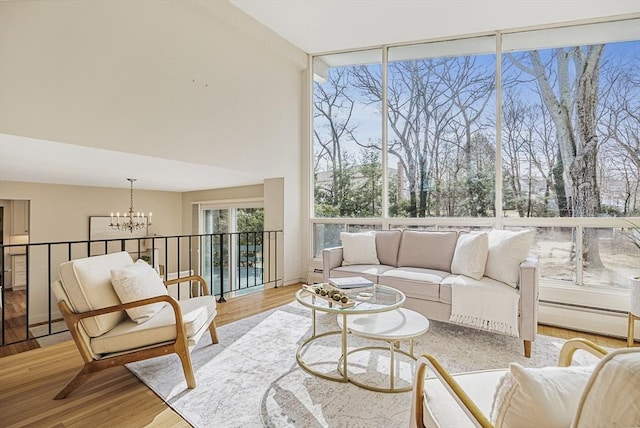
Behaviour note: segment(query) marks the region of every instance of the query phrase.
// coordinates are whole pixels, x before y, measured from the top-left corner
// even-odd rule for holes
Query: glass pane
[[[380,230],[382,226],[378,225],[339,224],[321,224],[315,223],[313,227],[313,236],[314,240],[313,244],[314,250],[314,258],[322,257],[322,250],[325,248],[329,248],[342,245],[340,233],[345,231],[352,233],[363,232],[371,230]]]
[[[496,57],[491,47],[496,45],[493,37],[453,42],[433,43],[415,46],[409,51],[405,47],[389,49],[389,58],[401,58],[396,61],[390,61],[388,67],[388,158],[391,169],[389,176],[389,215],[399,217],[485,217],[494,215],[495,181],[495,132],[492,118],[495,114]],[[458,53],[454,57],[444,52]]]
[[[263,283],[264,272],[263,247],[264,211],[262,208],[243,208],[241,209],[236,209],[236,226],[238,243],[237,256],[237,284],[239,289],[253,287]]]
[[[508,53],[503,56],[503,178],[503,206],[507,217],[592,217],[608,215],[623,216],[635,215],[639,212],[640,168],[637,132],[640,126],[640,84],[640,41],[529,50]],[[600,261],[585,253],[585,263],[599,265]],[[585,243],[585,248],[597,245],[597,241]]]
[[[584,285],[605,288],[629,288],[629,278],[638,275],[638,260],[640,260],[640,250],[634,245],[632,241],[625,233],[629,233],[629,231],[618,228],[600,228],[596,229],[588,229],[597,236],[598,243],[597,250],[601,261],[601,265],[586,265],[584,269]]]
[[[340,232],[345,231],[345,224],[316,224],[313,225],[313,239],[314,257],[322,257],[322,250],[325,248],[335,247],[341,245]]]
[[[202,213],[203,234],[206,234],[201,238],[203,275],[212,289],[212,293],[216,294],[220,294],[222,289],[229,292],[229,246],[228,237],[226,234],[229,230],[229,209],[204,209]]]
[[[570,284],[574,284],[576,279],[575,243],[574,228],[564,227],[538,227],[535,234],[534,241],[531,253],[537,254],[539,258],[540,280],[566,281]]]
[[[381,131],[381,49],[362,53],[332,55],[314,58],[314,68],[313,123],[314,212],[316,217],[373,217],[381,215],[382,197]]]

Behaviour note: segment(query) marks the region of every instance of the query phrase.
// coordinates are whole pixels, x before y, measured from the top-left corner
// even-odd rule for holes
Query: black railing
[[[63,262],[80,258],[128,250],[134,260],[141,258],[153,266],[165,280],[197,274],[205,278],[213,294],[223,303],[231,296],[245,293],[272,284],[276,287],[283,281],[278,270],[278,242],[282,236],[282,231],[249,232],[124,238],[84,241],[72,241],[0,245],[0,297],[2,321],[0,340],[0,345],[4,346],[59,333],[67,330],[63,323],[50,285],[58,278],[58,267]],[[183,291],[179,285],[176,291],[178,300]],[[13,271],[18,264],[23,271]],[[12,281],[7,280],[7,273],[12,277]]]

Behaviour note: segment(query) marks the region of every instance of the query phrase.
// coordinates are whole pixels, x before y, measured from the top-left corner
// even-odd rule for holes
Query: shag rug
[[[309,374],[298,366],[295,356],[298,345],[311,335],[310,310],[293,303],[218,328],[220,343],[212,346],[210,336],[203,337],[191,354],[197,385],[193,390],[187,389],[180,362],[175,354],[126,365],[130,370],[194,427],[405,427],[409,420],[411,392],[397,393],[379,393],[366,390],[349,383],[332,382]],[[507,367],[511,361],[532,367],[556,365],[563,340],[539,335],[532,348],[532,359],[524,358],[522,340],[439,322],[431,321],[429,332],[415,340],[415,354],[431,353],[452,373],[475,370]],[[349,356],[349,374],[357,380],[384,387],[389,383],[389,352],[380,350],[359,351]],[[329,335],[308,347],[302,357],[318,371],[338,376],[336,362],[340,355],[340,335]],[[411,385],[413,373],[408,359],[397,352],[396,387]],[[337,330],[336,316],[318,312],[317,332]],[[364,346],[386,346],[386,342],[375,342],[349,335],[349,349]],[[580,350],[576,355],[577,364],[593,364],[596,360]],[[402,349],[408,350],[408,343],[402,343]]]

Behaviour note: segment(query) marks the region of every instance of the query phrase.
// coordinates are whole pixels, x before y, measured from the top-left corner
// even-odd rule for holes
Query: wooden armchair
[[[179,300],[165,294],[122,303],[113,287],[111,280],[112,269],[127,269],[135,266],[128,252],[121,252],[70,261],[60,265],[60,280],[53,283],[53,290],[64,319],[84,361],[84,366],[65,388],[56,395],[55,399],[63,399],[89,379],[95,373],[104,369],[176,352],[181,361],[188,389],[195,388],[196,384],[190,356],[190,351],[206,331],[210,332],[212,343],[218,343],[215,321],[216,312],[216,300],[210,293],[206,282],[201,276],[193,275],[164,282],[165,286],[188,282],[193,284],[199,283],[200,287],[189,287],[198,290],[197,296]],[[151,304],[156,304],[157,312],[144,320],[136,322],[129,317],[125,311],[150,308]]]
[[[418,360],[414,383],[410,424],[411,428],[438,427],[556,427],[563,426],[575,428],[625,426],[640,426],[640,348],[622,348],[609,353],[603,348],[583,339],[570,339],[561,349],[558,368],[526,369],[512,363],[508,370],[490,370],[450,375],[433,356],[425,354]],[[575,352],[580,348],[602,359],[595,367],[570,367]],[[425,378],[427,368],[434,374]]]

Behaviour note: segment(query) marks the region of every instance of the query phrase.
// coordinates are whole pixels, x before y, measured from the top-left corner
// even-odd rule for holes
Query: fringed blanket
[[[505,284],[486,278],[476,280],[459,275],[452,283],[452,313],[450,317],[451,322],[518,337],[519,333],[518,326],[518,305],[520,296],[517,290]]]

